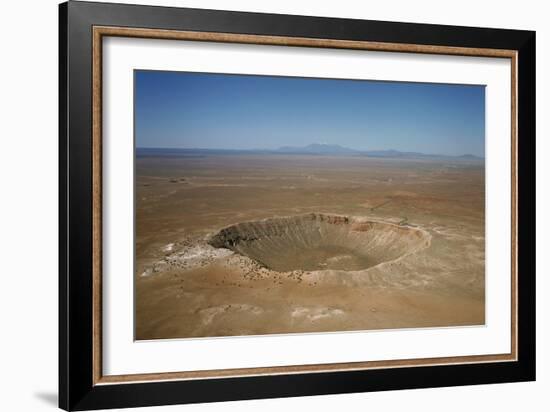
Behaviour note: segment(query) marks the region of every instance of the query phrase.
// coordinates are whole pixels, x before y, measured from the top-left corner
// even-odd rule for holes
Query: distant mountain
[[[369,157],[392,158],[417,159],[436,159],[443,158],[441,159],[474,160],[484,160],[484,158],[469,154],[466,154],[457,156],[447,155],[431,154],[427,154],[419,152],[405,152],[394,150],[376,150],[372,151],[366,151],[360,152],[361,154]]]
[[[305,154],[347,154],[358,153],[358,151],[335,144],[330,144],[314,143],[306,146],[299,147],[297,146],[283,146],[276,150],[277,152],[282,153]]]
[[[475,155],[469,154],[463,154],[465,155],[457,156],[458,158],[467,159],[477,160],[481,160],[484,158]]]
[[[372,157],[383,158],[423,159],[434,158],[449,158],[467,160],[482,160],[484,158],[469,154],[457,156],[431,154],[427,154],[419,152],[401,151],[391,149],[389,150],[357,150],[345,147],[335,144],[330,144],[314,143],[306,146],[284,146],[274,150],[273,153],[290,154],[330,155],[352,155]]]
[[[431,159],[435,160],[442,159],[472,162],[484,161],[485,158],[469,154],[454,156],[448,155],[428,154],[417,152],[391,150],[374,150],[366,151],[356,150],[334,144],[313,143],[306,146],[284,146],[277,149],[223,149],[189,148],[136,148],[136,154],[140,157],[190,157],[216,155],[245,155],[249,154],[262,155],[320,155],[351,156],[396,159]]]

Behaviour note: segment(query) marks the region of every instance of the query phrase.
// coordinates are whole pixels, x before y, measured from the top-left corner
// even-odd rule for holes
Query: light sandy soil
[[[136,339],[150,339],[421,327],[475,325],[484,324],[484,258],[484,164],[479,162],[439,160],[400,160],[353,157],[258,155],[139,157],[136,164]],[[266,242],[264,237],[272,230],[261,231],[235,247],[214,247],[211,240],[225,228],[252,221],[255,229],[266,226],[260,221],[303,216],[346,216],[355,224],[366,222],[388,223],[392,233],[395,227],[420,234],[421,242],[392,247],[403,241],[390,237],[377,250],[372,240],[364,240],[355,228],[334,233],[331,229],[315,229],[346,240],[328,248],[308,249],[311,236],[302,241],[302,223],[291,220],[276,232],[298,230],[284,246]],[[283,262],[265,254],[271,249]]]

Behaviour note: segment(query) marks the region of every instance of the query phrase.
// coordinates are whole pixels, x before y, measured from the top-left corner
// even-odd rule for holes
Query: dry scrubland
[[[478,161],[381,159],[358,156],[343,157],[286,155],[211,155],[206,156],[138,157],[136,163],[136,339],[149,339],[376,329],[391,328],[478,325],[484,323],[484,164]]]

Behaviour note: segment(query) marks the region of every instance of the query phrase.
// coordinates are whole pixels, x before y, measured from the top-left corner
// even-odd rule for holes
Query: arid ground
[[[482,160],[454,159],[392,159],[357,156],[278,155],[260,154],[206,155],[144,155],[136,158],[136,267],[135,280],[136,339],[154,339],[430,327],[485,324],[484,164]]]

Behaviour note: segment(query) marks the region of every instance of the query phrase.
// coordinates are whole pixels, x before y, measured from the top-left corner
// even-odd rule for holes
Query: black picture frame
[[[83,410],[314,395],[526,381],[535,379],[535,32],[527,31],[297,16],[70,1],[59,6],[59,404],[64,410]],[[212,32],[442,46],[512,50],[517,51],[517,124],[518,130],[517,199],[517,269],[517,361],[459,364],[313,373],[306,373],[97,385],[93,378],[93,315],[92,142],[92,28],[97,25],[156,29]]]

